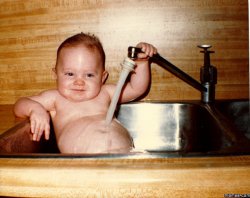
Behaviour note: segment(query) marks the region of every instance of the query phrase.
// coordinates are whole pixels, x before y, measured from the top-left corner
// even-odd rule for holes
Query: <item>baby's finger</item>
[[[155,47],[149,44],[146,44],[145,47],[145,52],[144,50],[145,54],[146,54],[151,57],[155,54],[157,53],[157,51]]]
[[[33,133],[34,135],[36,126],[36,121],[34,120],[30,120],[31,129],[31,133]]]
[[[157,54],[157,49],[153,46],[151,45],[150,51],[150,55],[149,56],[151,57],[155,54]]]
[[[32,140],[35,141],[37,140],[37,133],[34,133],[32,137]]]
[[[147,43],[142,43],[142,42],[138,44],[137,45],[137,46],[139,49],[140,47],[143,53],[139,53],[138,56],[138,58],[146,58],[147,56],[151,57],[155,54],[157,53],[157,49],[152,45]]]
[[[145,59],[149,57],[148,56],[146,53],[139,53],[138,55],[137,53],[137,58],[141,59]]]
[[[48,140],[49,140],[50,130],[50,125],[47,125],[45,128],[45,139]]]
[[[137,44],[136,47],[141,48],[143,48],[145,44],[146,43],[141,42]]]
[[[40,141],[41,138],[44,130],[40,129],[38,133],[37,132],[37,136],[36,141]]]
[[[44,131],[44,127],[43,124],[41,124],[37,126],[37,137],[36,141],[40,141],[42,135]]]
[[[31,123],[31,131],[33,134],[33,139],[32,137],[33,141],[37,141],[39,130],[39,124],[34,120],[32,120]]]

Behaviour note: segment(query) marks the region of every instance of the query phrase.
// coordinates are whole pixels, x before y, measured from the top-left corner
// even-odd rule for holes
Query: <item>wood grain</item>
[[[216,99],[249,98],[248,37],[248,0],[221,1],[215,0],[204,1],[194,0],[156,0],[128,1],[117,0],[113,1],[107,0],[84,1],[78,0],[46,0],[42,1],[28,0],[24,1],[16,0],[1,0],[0,5],[0,104],[13,104],[19,97],[36,94],[43,90],[56,87],[51,71],[55,63],[56,50],[59,44],[67,37],[80,32],[92,32],[99,36],[104,46],[107,57],[106,67],[110,74],[108,82],[114,83],[118,80],[120,64],[126,54],[128,45],[135,45],[141,41],[149,42],[157,46],[159,53],[194,78],[199,80],[199,69],[203,62],[203,57],[196,45],[206,43],[211,44],[215,53],[211,55],[211,63],[218,68],[218,82],[216,94]],[[152,69],[152,83],[150,91],[144,100],[177,100],[200,99],[200,93],[168,72],[153,64]]]
[[[70,158],[25,159],[18,158],[14,159],[0,159],[1,181],[1,185],[0,194],[5,196],[30,197],[131,197],[224,197],[224,194],[233,193],[249,193],[250,187],[250,156],[238,156],[234,157],[194,158],[122,158],[102,158],[98,159]]]
[[[13,112],[13,105],[0,105],[0,135],[8,129],[14,126],[16,120],[15,119]]]

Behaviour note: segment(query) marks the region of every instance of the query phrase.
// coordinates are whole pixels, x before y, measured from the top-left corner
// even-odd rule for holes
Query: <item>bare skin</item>
[[[132,148],[133,143],[126,129],[114,118],[112,122],[108,127],[104,122],[108,108],[115,90],[115,85],[111,84],[104,84],[109,74],[101,67],[101,59],[97,51],[88,49],[82,44],[72,47],[63,48],[60,54],[58,63],[54,70],[57,81],[57,89],[45,91],[35,96],[20,98],[16,103],[14,109],[15,116],[29,118],[34,141],[39,141],[42,135],[45,134],[45,139],[49,139],[50,127],[49,122],[51,117],[53,123],[59,149],[63,153],[122,153],[127,152]],[[139,59],[136,63],[135,71],[131,76],[130,81],[126,83],[121,95],[120,102],[123,103],[133,100],[142,95],[146,90],[149,84],[150,76],[148,58],[157,52],[156,48],[149,44],[145,43],[140,43],[136,46],[142,48],[143,53],[139,54]]]

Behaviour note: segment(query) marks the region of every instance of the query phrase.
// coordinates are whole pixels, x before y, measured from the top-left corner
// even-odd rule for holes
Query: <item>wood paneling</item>
[[[0,135],[6,131],[7,130],[14,126],[16,120],[15,119],[12,109],[13,109],[13,105],[0,105]]]
[[[92,32],[99,36],[104,46],[107,57],[106,67],[110,74],[108,82],[116,82],[119,76],[120,63],[126,55],[128,45],[135,45],[141,41],[152,43],[158,48],[160,54],[189,74],[199,81],[199,69],[203,62],[203,57],[196,45],[206,43],[211,44],[216,53],[211,55],[211,63],[218,68],[218,84],[216,94],[216,99],[235,98],[247,98],[249,94],[248,39],[248,0],[209,0],[205,1],[195,0],[144,0],[140,1],[104,0],[83,1],[79,0],[45,0],[41,1],[29,0],[1,0],[0,5],[0,104],[12,104],[21,96],[31,95],[56,86],[50,70],[55,65],[56,48],[67,37],[80,32]],[[200,99],[200,93],[168,72],[153,64],[152,69],[152,83],[150,91],[144,100],[165,100]]]

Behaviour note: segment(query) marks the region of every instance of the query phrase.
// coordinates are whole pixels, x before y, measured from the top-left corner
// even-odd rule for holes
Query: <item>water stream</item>
[[[105,123],[108,125],[110,124],[113,118],[116,107],[121,93],[121,91],[127,78],[128,74],[132,71],[133,71],[135,64],[135,62],[128,58],[125,58],[123,62],[122,64],[121,62],[122,67],[122,71],[119,78],[116,88],[116,89],[112,98],[111,103],[108,110],[106,117]]]

